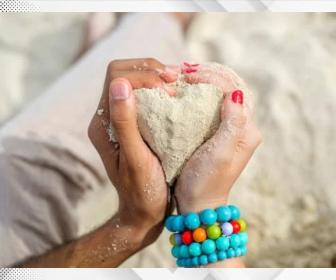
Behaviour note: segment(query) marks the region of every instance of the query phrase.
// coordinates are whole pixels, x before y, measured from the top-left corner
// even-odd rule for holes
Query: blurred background
[[[215,61],[230,66],[247,82],[254,94],[255,116],[263,134],[264,141],[233,189],[229,203],[238,204],[248,225],[249,243],[248,248],[249,252],[245,258],[247,267],[336,267],[336,54],[336,15],[327,13],[289,14],[204,13],[197,15],[187,32],[186,43],[191,59],[196,62]],[[82,48],[85,25],[89,14],[81,13],[46,14],[41,13],[1,14],[0,20],[0,125],[7,121],[39,95],[69,68]],[[114,211],[111,207],[111,200],[117,200],[113,188],[105,188],[99,192],[92,193],[85,206],[78,210],[79,235],[92,229]],[[175,267],[168,241],[169,234],[165,232],[158,242],[128,260],[122,267]]]

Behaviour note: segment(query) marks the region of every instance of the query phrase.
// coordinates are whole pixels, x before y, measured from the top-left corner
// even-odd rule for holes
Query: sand
[[[145,141],[155,153],[161,161],[167,182],[172,186],[175,180],[180,173],[184,165],[196,149],[214,135],[220,124],[220,117],[221,107],[223,100],[223,90],[212,84],[190,84],[185,81],[182,74],[177,82],[171,85],[177,93],[175,97],[171,97],[162,89],[149,89],[143,88],[135,91],[137,103],[138,123],[140,133]],[[245,90],[245,84],[240,82],[241,87],[237,88],[235,81],[240,80],[238,76],[230,69],[215,63],[204,63],[209,69],[217,71],[222,71],[223,81],[227,81],[226,88],[232,88]],[[108,131],[113,142],[116,141],[114,134],[113,129]]]

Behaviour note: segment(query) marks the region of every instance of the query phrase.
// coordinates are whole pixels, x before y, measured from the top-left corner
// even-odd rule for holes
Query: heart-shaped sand
[[[172,185],[177,177],[180,173],[185,163],[197,148],[214,135],[220,124],[220,117],[221,105],[223,101],[223,90],[211,84],[189,84],[183,81],[183,75],[175,85],[177,93],[176,97],[170,97],[163,89],[140,89],[136,90],[138,121],[139,131],[145,141],[155,153],[161,161],[167,182]],[[110,136],[113,142],[115,139],[112,129]],[[231,69],[230,75],[236,75]]]

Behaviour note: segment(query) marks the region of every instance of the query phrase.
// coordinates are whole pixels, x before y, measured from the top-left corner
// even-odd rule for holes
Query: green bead
[[[215,225],[212,225],[207,228],[207,236],[211,239],[216,240],[221,234],[221,230],[219,226]]]
[[[237,221],[241,226],[240,232],[244,232],[246,230],[246,226],[247,226],[245,221],[242,219],[238,219]]]

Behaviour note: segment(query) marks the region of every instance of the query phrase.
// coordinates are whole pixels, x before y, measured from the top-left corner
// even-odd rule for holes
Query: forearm
[[[45,255],[33,259],[25,263],[22,267],[117,267],[128,258],[145,247],[145,230],[134,226],[121,223],[118,216],[115,216],[101,227],[95,231],[85,236],[80,239],[55,249]]]

